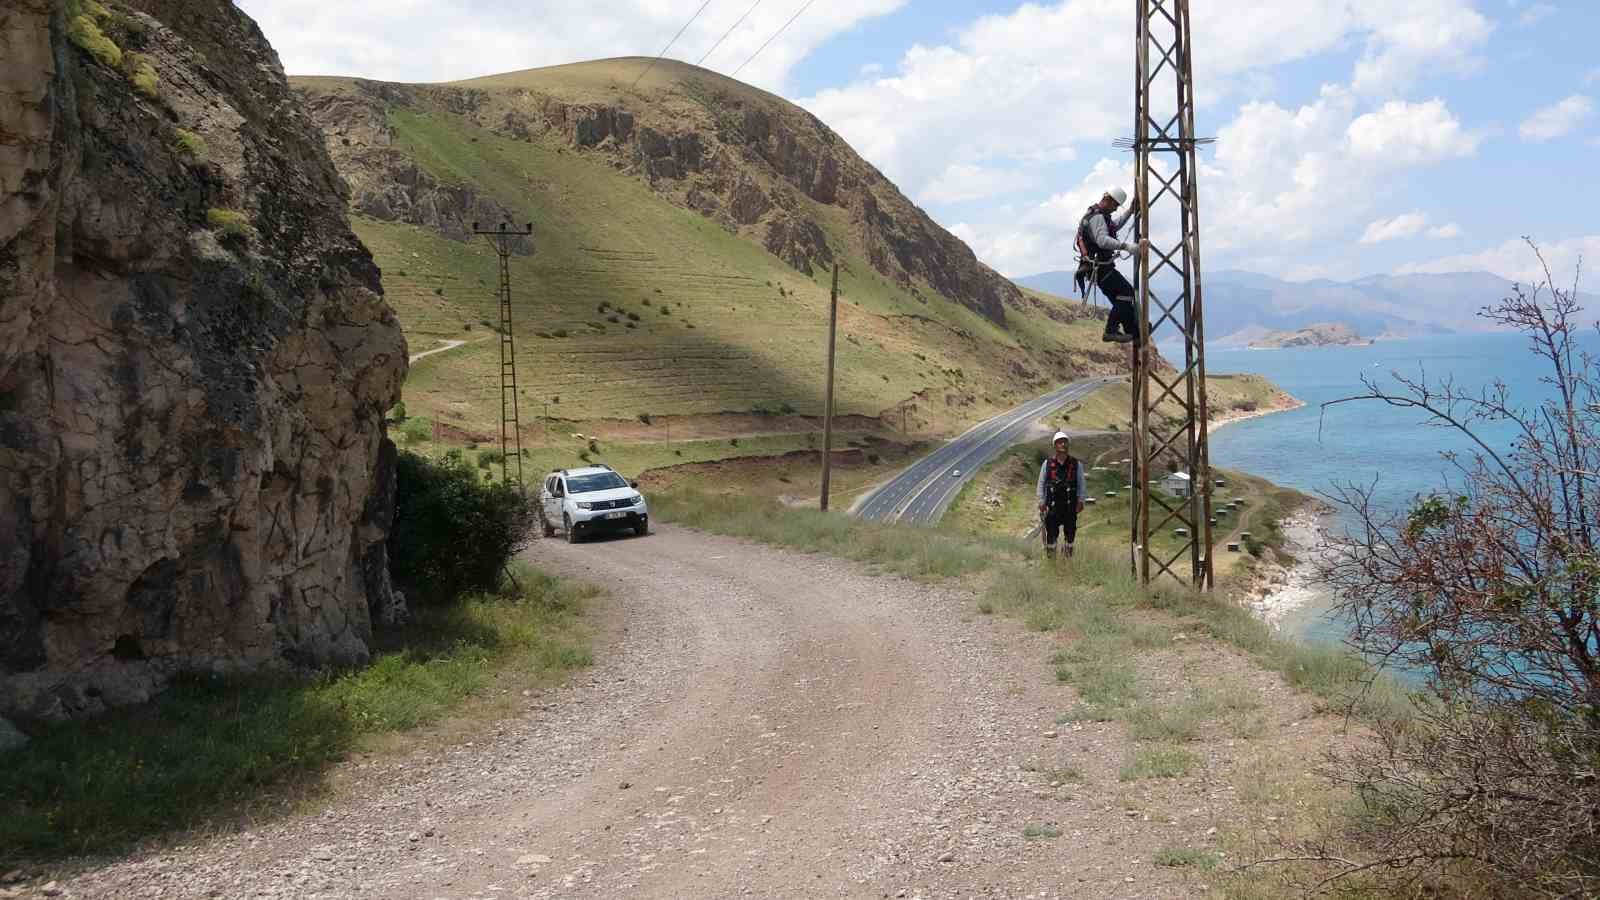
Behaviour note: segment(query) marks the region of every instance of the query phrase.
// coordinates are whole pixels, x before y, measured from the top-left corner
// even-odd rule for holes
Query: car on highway
[[[951,477],[960,477],[961,473],[961,469],[953,469],[951,472]]]
[[[553,471],[544,480],[540,490],[538,514],[543,537],[555,537],[558,525],[569,542],[576,543],[585,537],[604,532],[631,531],[641,537],[649,532],[649,512],[647,502],[639,491],[637,482],[629,482],[607,464]]]

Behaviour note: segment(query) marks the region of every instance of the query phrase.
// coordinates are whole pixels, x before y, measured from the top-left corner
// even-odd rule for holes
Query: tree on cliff
[[[1545,373],[1546,398],[1527,408],[1500,382],[1473,394],[1452,383],[1402,379],[1396,391],[1369,382],[1365,394],[1335,402],[1376,401],[1421,411],[1431,423],[1469,436],[1477,451],[1450,459],[1458,473],[1446,490],[1420,499],[1399,514],[1380,511],[1366,488],[1341,488],[1337,498],[1358,516],[1359,527],[1336,544],[1324,571],[1352,625],[1352,641],[1364,654],[1423,674],[1425,689],[1408,722],[1381,727],[1373,744],[1343,762],[1338,776],[1354,788],[1395,877],[1462,871],[1544,897],[1596,896],[1600,887],[1600,546],[1600,361],[1579,349],[1578,290],[1556,288],[1547,266],[1545,283],[1515,294],[1480,314],[1490,322],[1522,332]],[[1497,446],[1477,433],[1488,422],[1515,430],[1510,447]]]

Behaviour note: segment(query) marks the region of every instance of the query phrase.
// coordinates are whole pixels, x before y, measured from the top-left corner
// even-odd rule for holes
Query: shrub
[[[1446,492],[1417,499],[1408,511],[1380,513],[1368,487],[1348,486],[1336,495],[1360,525],[1338,540],[1321,568],[1351,623],[1351,642],[1364,653],[1422,674],[1426,696],[1406,728],[1380,728],[1374,745],[1349,757],[1335,777],[1356,789],[1379,860],[1396,867],[1396,881],[1414,882],[1419,873],[1473,872],[1500,885],[1504,895],[1554,897],[1600,896],[1600,839],[1595,812],[1600,806],[1600,661],[1595,654],[1600,615],[1600,361],[1577,348],[1580,326],[1577,286],[1562,291],[1545,268],[1545,282],[1530,290],[1515,285],[1512,296],[1480,313],[1486,321],[1522,332],[1545,375],[1542,398],[1511,398],[1502,384],[1469,394],[1454,384],[1399,377],[1395,389],[1368,382],[1365,394],[1350,398],[1417,410],[1429,424],[1455,429],[1481,449],[1470,455],[1446,456],[1458,473]],[[1508,422],[1516,435],[1509,443],[1475,436],[1473,422]]]
[[[614,324],[621,324],[621,318],[616,315],[609,315],[606,320]]]
[[[407,417],[406,407],[403,401],[398,401],[386,417],[393,421],[398,422],[404,422]]]
[[[597,311],[601,314],[605,314],[610,308],[609,302],[603,301],[597,305]]]
[[[640,321],[640,317],[637,313],[630,311],[626,312],[626,316],[630,321],[635,322]]]
[[[122,50],[102,32],[93,13],[84,12],[71,17],[67,31],[69,40],[92,56],[103,65],[113,68],[119,68],[123,60]]]
[[[563,339],[568,337],[568,332],[564,329],[558,329],[551,332],[551,334],[554,338]]]
[[[144,56],[130,53],[125,57],[128,63],[129,75],[130,80],[136,89],[142,94],[153,99],[159,96],[159,78],[155,70]]]
[[[642,299],[643,305],[647,307],[652,306],[652,301],[647,297]]]
[[[648,426],[652,424],[652,420],[650,414],[646,413],[639,413],[637,417],[641,423]]]
[[[481,451],[478,456],[478,465],[480,469],[488,469],[493,466],[501,463],[505,461],[506,455],[501,451],[497,449],[486,449]]]
[[[402,424],[400,428],[404,444],[414,444],[430,440],[432,436],[432,422],[426,417],[407,418]]]
[[[206,155],[208,149],[203,139],[196,133],[183,129],[176,129],[175,134],[175,144],[178,150],[187,155],[198,158]]]
[[[526,544],[533,521],[531,509],[516,486],[504,483],[484,483],[459,450],[451,450],[439,463],[409,452],[400,452],[397,463],[396,514],[387,542],[392,574],[414,605],[451,604],[469,592],[494,592],[512,556]]]
[[[222,234],[225,238],[246,239],[254,234],[254,230],[245,214],[235,210],[216,208],[210,208],[207,212],[207,224],[214,230]]]

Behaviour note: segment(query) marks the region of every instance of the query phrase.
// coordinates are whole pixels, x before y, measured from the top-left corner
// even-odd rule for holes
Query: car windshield
[[[620,476],[613,472],[604,472],[587,475],[567,477],[568,494],[578,494],[627,487],[626,483]]]

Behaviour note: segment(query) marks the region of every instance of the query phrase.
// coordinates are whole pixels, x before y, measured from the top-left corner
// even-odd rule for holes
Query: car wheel
[[[634,531],[636,536],[645,536],[648,532],[648,522],[644,521],[635,526]]]
[[[569,515],[564,514],[563,518],[566,540],[570,543],[574,544],[579,542],[578,536]]]
[[[543,538],[551,538],[555,536],[557,530],[549,522],[541,511],[539,514],[539,520]]]

